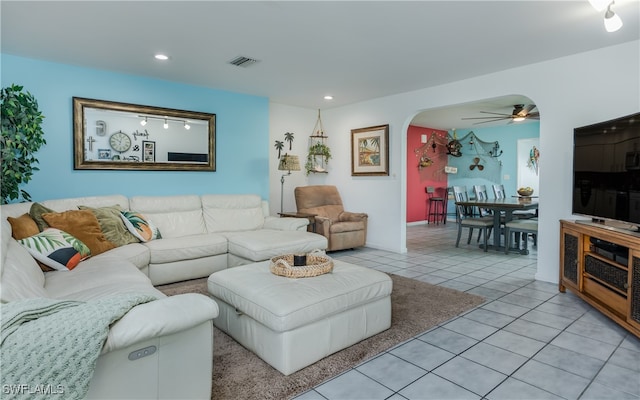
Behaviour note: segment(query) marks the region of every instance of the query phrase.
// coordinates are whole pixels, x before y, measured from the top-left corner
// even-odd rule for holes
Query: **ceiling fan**
[[[462,120],[484,120],[479,122],[474,123],[474,125],[479,124],[504,120],[509,120],[508,124],[522,121],[526,119],[539,119],[539,112],[532,112],[536,107],[535,103],[526,105],[522,104],[515,104],[512,114],[499,113],[484,111],[480,111],[480,113],[487,114],[491,114],[491,116],[483,117],[463,117]]]

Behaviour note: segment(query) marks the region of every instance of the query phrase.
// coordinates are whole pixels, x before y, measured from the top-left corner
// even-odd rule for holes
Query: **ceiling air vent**
[[[240,67],[247,67],[258,62],[258,60],[251,58],[243,56],[239,56],[234,59],[228,62],[231,64]]]

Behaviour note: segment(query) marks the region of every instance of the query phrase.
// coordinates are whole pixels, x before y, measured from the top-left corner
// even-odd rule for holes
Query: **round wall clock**
[[[126,151],[130,148],[132,143],[130,137],[125,133],[120,131],[111,135],[109,139],[109,143],[112,149],[121,153]]]

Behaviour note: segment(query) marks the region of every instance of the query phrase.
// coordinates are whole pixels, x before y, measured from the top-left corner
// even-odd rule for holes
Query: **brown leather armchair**
[[[298,213],[315,214],[315,232],[324,236],[328,239],[328,246],[327,251],[331,251],[358,247],[366,245],[366,238],[368,215],[364,213],[356,213],[344,211],[340,194],[335,186],[325,185],[295,187],[295,199]]]

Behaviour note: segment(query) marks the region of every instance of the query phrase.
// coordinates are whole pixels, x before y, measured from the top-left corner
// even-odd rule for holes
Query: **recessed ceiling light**
[[[325,95],[324,98],[326,100],[333,100],[333,96],[329,95]]]
[[[160,54],[160,53],[154,56],[155,59],[160,60],[168,60],[169,58],[170,57],[164,54]]]

